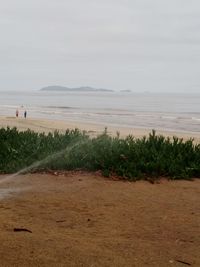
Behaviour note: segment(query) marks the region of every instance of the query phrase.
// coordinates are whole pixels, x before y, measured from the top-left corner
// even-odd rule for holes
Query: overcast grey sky
[[[130,89],[134,91],[153,91],[200,92],[200,0],[58,0],[0,0],[0,90],[24,90],[39,89],[44,86],[53,85],[60,85],[72,87],[87,85],[99,88],[122,89]]]

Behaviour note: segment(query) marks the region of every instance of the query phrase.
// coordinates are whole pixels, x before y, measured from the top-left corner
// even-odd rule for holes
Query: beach
[[[200,77],[199,73],[200,53],[200,1],[173,0],[163,1],[134,0],[84,1],[55,1],[21,0],[17,1],[1,1],[0,16],[1,37],[0,86],[0,267],[182,267],[186,266],[200,267]]]
[[[106,125],[107,124],[90,123],[75,121],[73,122],[69,121],[69,122],[62,120],[45,119],[37,118],[27,118],[27,119],[8,116],[0,116],[0,127],[16,127],[18,130],[23,131],[29,129],[39,133],[43,132],[47,133],[49,132],[53,132],[56,130],[63,133],[68,129],[73,129],[77,128],[83,131],[85,131],[91,136],[96,136],[102,133],[106,128],[108,133],[112,136],[116,136],[119,132],[121,137],[125,137],[129,135],[132,135],[137,138],[141,138],[144,136],[148,136],[152,129],[138,128],[118,126]],[[182,132],[162,130],[156,130],[156,133],[172,138],[174,135],[185,140],[193,138],[196,144],[200,142],[200,133],[194,132],[195,133],[189,132]]]
[[[42,131],[46,131],[54,129],[65,129],[71,127],[76,127],[90,131],[101,132],[106,126],[110,132],[115,134],[118,130],[124,136],[130,133],[139,136],[143,135],[154,129],[161,133],[166,132],[169,136],[180,134],[184,137],[191,136],[197,137],[200,133],[200,94],[195,95],[191,94],[186,95],[182,94],[162,94],[128,93],[114,92],[110,93],[100,92],[93,93],[87,92],[83,93],[67,92],[50,92],[36,91],[34,92],[1,92],[0,103],[0,110],[1,120],[8,121],[8,123],[13,125],[16,123],[13,119],[18,109],[19,115],[18,126],[27,128],[29,122],[31,128]],[[28,122],[23,122],[24,111],[27,110],[27,116]],[[51,121],[51,126],[47,121]]]

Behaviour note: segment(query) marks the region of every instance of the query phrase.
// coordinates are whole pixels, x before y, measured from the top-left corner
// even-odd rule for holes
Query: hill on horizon
[[[73,88],[66,87],[62,86],[57,86],[57,85],[55,86],[49,86],[41,88],[40,91],[63,91],[61,92],[68,91],[72,91],[89,92],[113,92],[113,90],[107,89],[98,88],[98,89],[92,87],[86,86],[79,87]]]

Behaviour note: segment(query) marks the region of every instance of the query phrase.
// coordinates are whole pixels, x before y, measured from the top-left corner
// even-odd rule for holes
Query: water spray
[[[23,174],[28,172],[34,169],[36,169],[43,164],[49,163],[52,160],[57,158],[63,154],[68,153],[73,149],[79,145],[86,143],[85,139],[84,141],[80,141],[71,145],[70,145],[64,149],[60,151],[54,153],[39,161],[35,162],[29,166],[22,169],[17,172],[6,177],[1,180],[0,179],[0,184],[5,183],[10,181],[17,176],[21,174]]]

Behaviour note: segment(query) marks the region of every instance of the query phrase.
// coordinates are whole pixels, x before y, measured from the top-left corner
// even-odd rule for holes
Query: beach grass
[[[159,135],[153,130],[148,136],[139,138],[129,135],[125,138],[121,138],[119,133],[114,137],[108,136],[106,128],[103,133],[96,137],[89,137],[86,132],[77,129],[69,130],[62,134],[57,131],[48,134],[35,132],[30,130],[22,131],[18,131],[17,128],[8,128],[0,128],[0,173],[14,173],[26,168],[30,171],[53,170],[74,170],[101,171],[104,176],[116,175],[124,179],[131,180],[135,180],[151,178],[157,179],[163,176],[173,179],[188,179],[193,177],[200,178],[200,144],[194,143],[192,139],[185,141],[176,137],[170,138]]]

